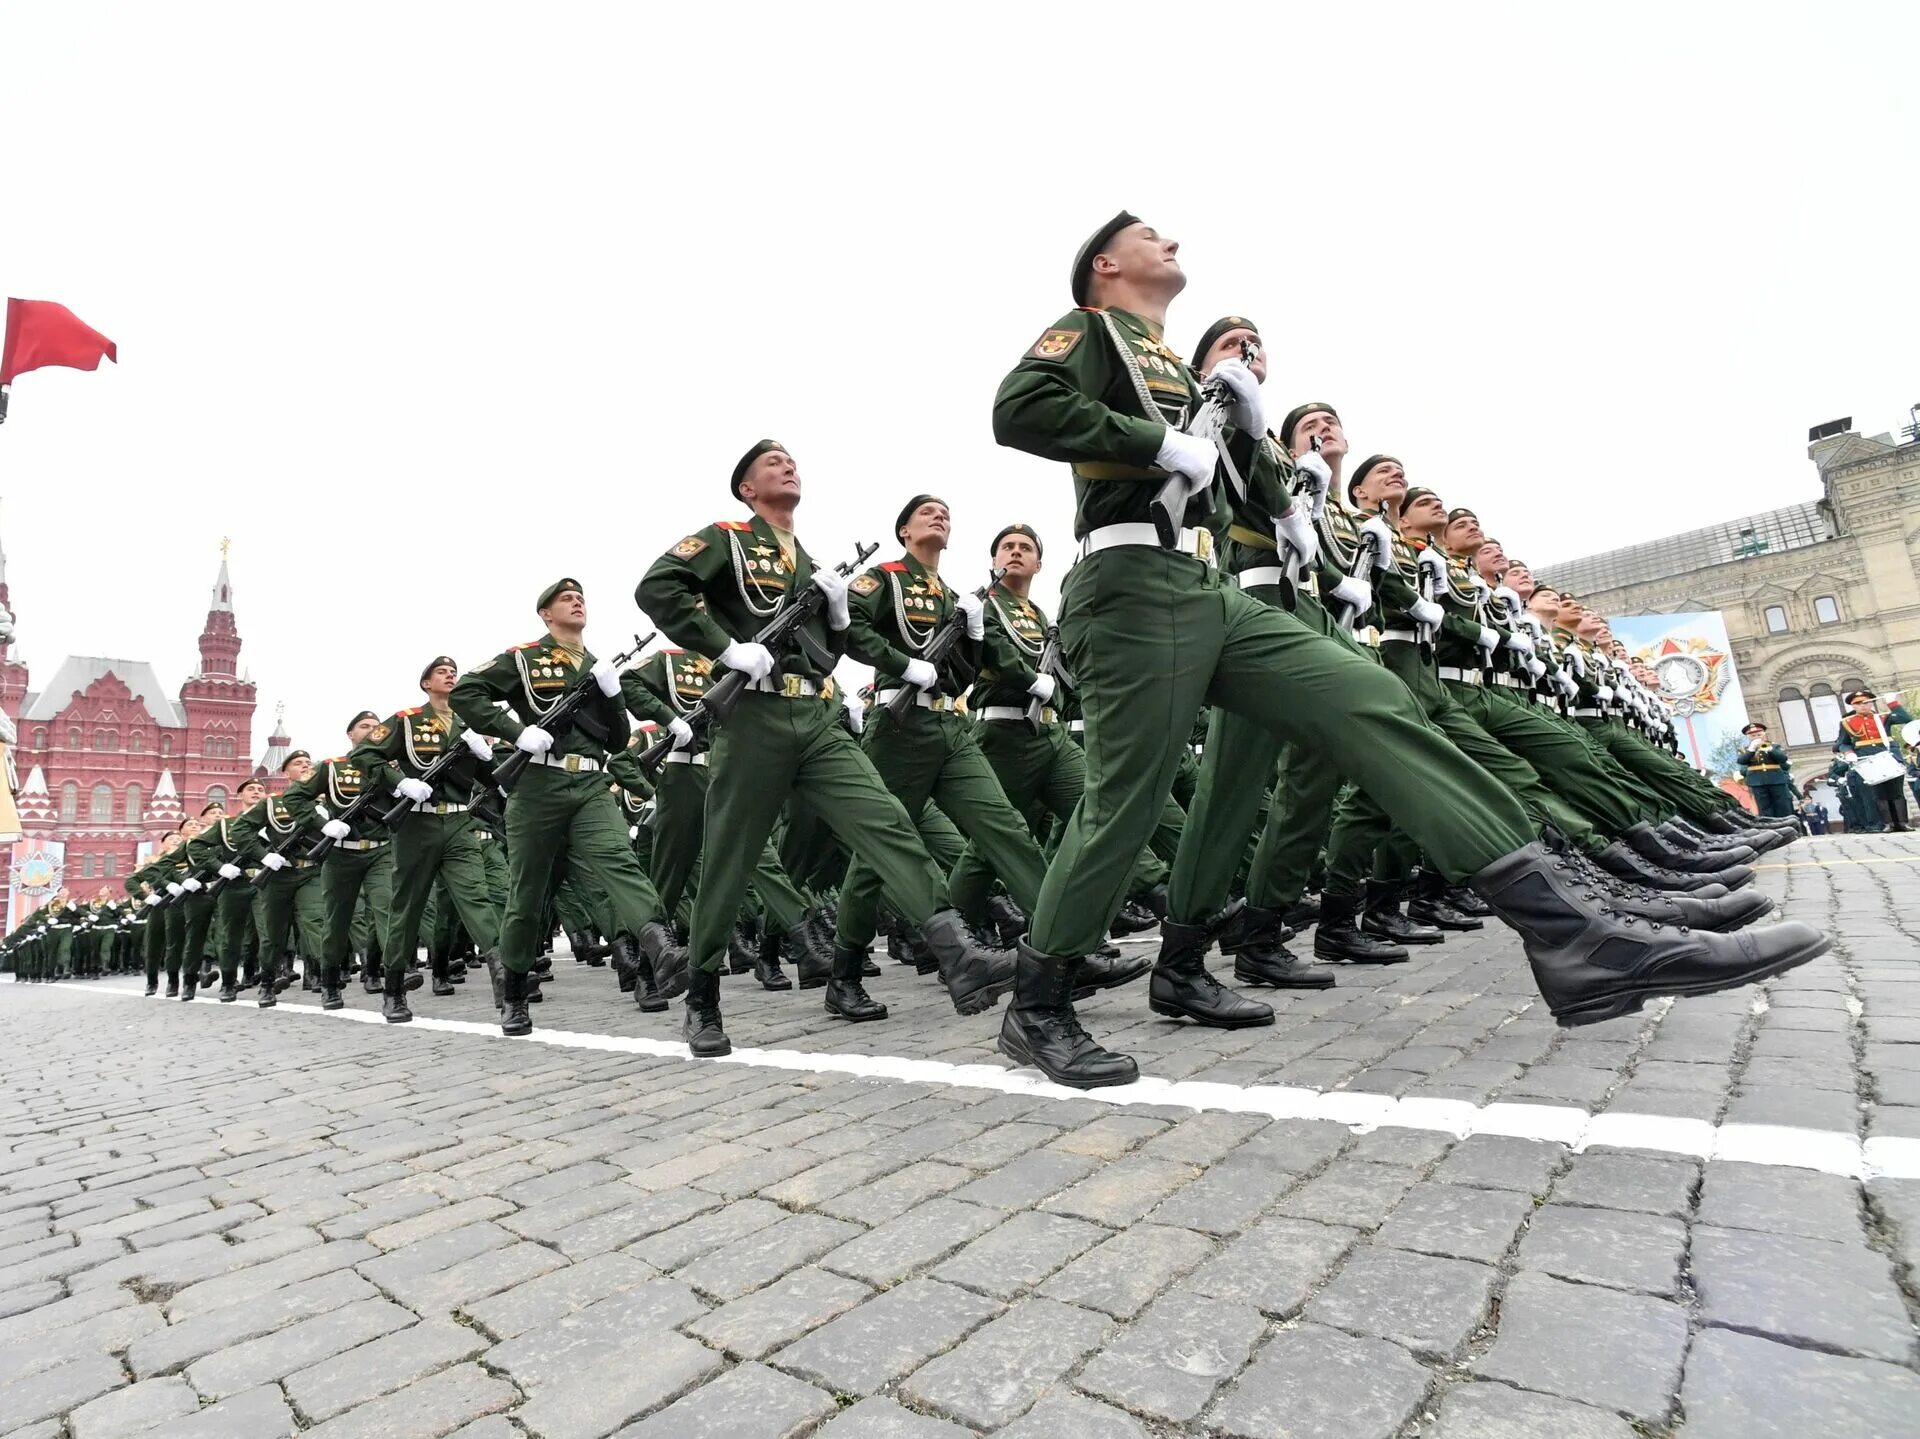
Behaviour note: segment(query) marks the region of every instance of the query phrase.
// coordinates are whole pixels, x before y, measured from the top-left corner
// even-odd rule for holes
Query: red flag
[[[4,347],[0,349],[0,387],[11,383],[17,374],[51,365],[93,371],[103,357],[117,361],[117,348],[114,342],[85,324],[64,306],[56,303],[8,298]]]

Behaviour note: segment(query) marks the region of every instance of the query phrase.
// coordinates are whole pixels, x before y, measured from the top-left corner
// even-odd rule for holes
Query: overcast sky
[[[23,655],[42,684],[67,652],[146,657],[178,688],[227,534],[246,666],[261,687],[256,754],[281,699],[299,744],[330,751],[353,711],[411,703],[420,665],[442,650],[469,664],[537,633],[533,596],[561,573],[585,582],[593,648],[611,654],[641,624],[632,589],[652,558],[698,524],[738,514],[725,488],[733,459],[762,434],[791,446],[807,488],[799,528],[823,562],[879,538],[908,494],[936,491],[956,510],[949,579],[972,580],[999,525],[1025,519],[1051,543],[1038,594],[1051,605],[1071,547],[1067,472],[993,445],[989,401],[1004,371],[1066,308],[1069,258],[1083,234],[1123,205],[1180,240],[1190,280],[1167,337],[1183,354],[1219,314],[1252,315],[1271,347],[1270,405],[1335,402],[1359,454],[1389,449],[1451,502],[1472,502],[1511,551],[1543,564],[1814,496],[1807,427],[1846,414],[1866,433],[1897,428],[1920,393],[1915,365],[1919,6],[1903,5],[967,5],[930,24],[915,7],[150,3],[14,0],[4,12],[8,127],[0,205],[0,294],[61,301],[120,344],[120,366],[22,376],[0,438],[0,523]]]

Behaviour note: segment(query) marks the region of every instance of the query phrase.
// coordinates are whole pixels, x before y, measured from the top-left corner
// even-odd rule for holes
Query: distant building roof
[[[1576,597],[1652,580],[1668,578],[1741,559],[1806,547],[1837,538],[1836,530],[1820,503],[1810,501],[1590,556],[1541,567],[1539,577],[1545,583],[1570,590]]]
[[[110,671],[138,698],[158,725],[168,728],[180,728],[186,723],[149,663],[143,661],[93,656],[68,656],[45,687],[25,700],[21,716],[23,721],[54,720],[77,692],[81,692]]]

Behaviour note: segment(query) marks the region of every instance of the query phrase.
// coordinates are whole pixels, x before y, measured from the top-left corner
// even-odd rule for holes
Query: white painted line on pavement
[[[1084,1099],[1121,1107],[1148,1105],[1337,1122],[1360,1134],[1388,1126],[1447,1133],[1460,1140],[1473,1135],[1507,1136],[1562,1144],[1577,1153],[1598,1147],[1632,1149],[1780,1167],[1802,1168],[1853,1178],[1920,1178],[1920,1139],[1880,1137],[1862,1142],[1852,1134],[1781,1126],[1728,1123],[1611,1111],[1596,1115],[1578,1107],[1514,1102],[1474,1103],[1300,1087],[1171,1080],[1145,1076],[1130,1085],[1083,1091],[1053,1084],[1035,1070],[879,1055],[840,1054],[784,1049],[737,1048],[726,1058],[707,1062],[791,1072],[835,1074],[1065,1099]],[[537,1028],[526,1038],[507,1041],[496,1025],[418,1015],[406,1026],[385,1026],[381,1013],[368,1009],[321,1010],[315,1005],[286,1003],[267,1012],[378,1025],[403,1032],[452,1033],[500,1041],[690,1061],[686,1044],[646,1038]],[[61,992],[141,999],[138,989],[88,984]],[[195,1003],[218,1003],[205,995]]]

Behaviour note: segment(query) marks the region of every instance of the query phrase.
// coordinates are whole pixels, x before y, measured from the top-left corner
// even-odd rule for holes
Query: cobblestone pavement
[[[1034,1439],[1167,1435],[1608,1439],[1915,1435],[1919,1430],[1920,844],[1905,836],[1805,841],[1760,875],[1785,912],[1832,929],[1835,952],[1758,991],[1667,1006],[1632,1020],[1562,1034],[1533,1005],[1517,945],[1491,930],[1386,970],[1344,970],[1333,992],[1282,998],[1276,1027],[1227,1035],[1152,1019],[1137,990],[1088,1003],[1087,1022],[1178,1087],[1078,1098],[991,1067],[995,1016],[958,1020],[930,982],[894,965],[874,987],[895,1015],[859,1028],[826,1022],[816,992],[765,995],[737,977],[723,986],[730,1031],[750,1062],[700,1065],[663,1052],[679,1016],[643,1016],[616,997],[610,973],[560,960],[536,1044],[423,1023],[397,1030],[306,1010],[140,999],[121,981],[0,988],[0,1435],[348,1436],[928,1439],[990,1433]],[[484,982],[445,1000],[414,996],[422,1018],[490,1021]]]

